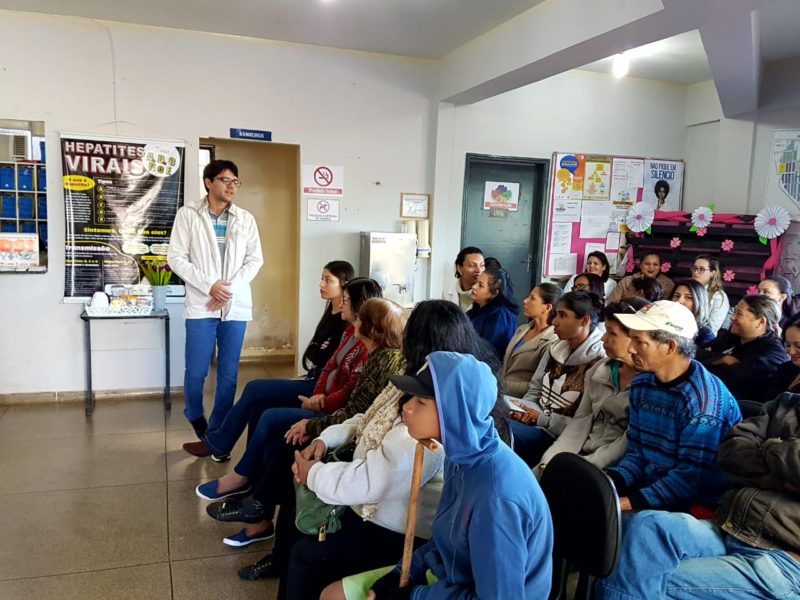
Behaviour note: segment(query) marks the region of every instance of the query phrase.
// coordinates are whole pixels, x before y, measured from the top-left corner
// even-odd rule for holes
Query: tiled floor
[[[195,438],[182,413],[182,402],[174,402],[172,414],[165,414],[159,401],[99,402],[92,418],[86,420],[81,404],[0,407],[0,578],[0,600],[134,600],[273,599],[277,581],[243,582],[235,573],[239,567],[259,559],[270,547],[260,543],[243,551],[223,545],[222,538],[239,530],[236,524],[220,524],[207,517],[204,504],[193,492],[197,483],[225,472],[231,465],[190,457],[180,445]],[[288,376],[288,368],[249,366],[240,371],[240,390],[249,379]],[[207,407],[213,387],[213,375],[207,385]],[[234,462],[244,449],[241,444],[234,450]]]

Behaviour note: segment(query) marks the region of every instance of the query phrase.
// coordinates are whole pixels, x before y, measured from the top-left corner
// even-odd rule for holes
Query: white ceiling
[[[711,79],[711,74],[707,57],[699,32],[696,30],[632,49],[625,52],[630,64],[629,76],[683,84],[690,84]],[[583,70],[611,74],[613,56],[579,67]]]
[[[779,4],[769,5],[759,10],[759,22],[761,34],[761,48],[762,60],[766,63],[800,56],[800,1],[792,0]]]
[[[134,2],[119,0],[0,0],[0,9],[4,9],[72,16],[293,42],[430,59],[436,59],[538,4],[544,0],[227,0],[223,2],[212,0],[138,0]]]

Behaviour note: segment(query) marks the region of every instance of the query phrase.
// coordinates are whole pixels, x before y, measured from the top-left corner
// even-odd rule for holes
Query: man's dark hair
[[[230,170],[238,179],[238,167],[232,161],[219,159],[220,160],[213,160],[204,167],[203,174],[204,186],[206,178],[213,181],[220,173],[226,170]]]
[[[479,254],[483,257],[483,251],[476,247],[469,246],[460,250],[455,260],[455,266],[463,266],[464,261],[467,255],[472,254]],[[457,269],[455,271],[455,277],[459,278],[460,276]]]

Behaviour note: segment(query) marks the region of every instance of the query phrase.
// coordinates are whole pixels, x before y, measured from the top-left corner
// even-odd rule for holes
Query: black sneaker
[[[268,554],[257,562],[251,565],[241,568],[238,572],[239,577],[244,580],[253,581],[268,578],[275,578],[280,576],[278,569],[273,563],[273,559],[272,554]]]
[[[230,461],[231,457],[230,453],[226,454],[217,454],[213,453],[212,452],[211,457],[213,461],[223,463],[221,462],[226,462]]]
[[[265,515],[265,505],[252,497],[249,497],[244,499],[230,498],[220,502],[214,502],[206,507],[207,514],[214,519],[223,522],[238,522],[250,524],[259,523],[273,515]]]

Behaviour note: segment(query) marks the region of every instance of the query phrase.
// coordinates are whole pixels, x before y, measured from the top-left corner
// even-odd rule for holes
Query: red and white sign
[[[327,197],[323,198],[307,197],[307,220],[312,221],[339,221],[339,208],[340,200]]]
[[[332,166],[328,165],[302,165],[302,185],[304,194],[339,196],[343,196],[343,185],[344,181],[343,172],[343,167]]]

